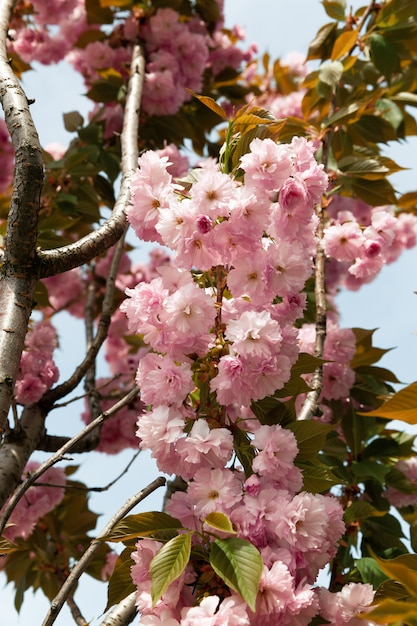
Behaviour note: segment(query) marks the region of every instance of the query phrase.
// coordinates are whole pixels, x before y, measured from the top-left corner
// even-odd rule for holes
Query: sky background
[[[417,250],[404,252],[399,261],[384,268],[377,280],[356,292],[343,292],[338,297],[342,326],[378,329],[374,337],[377,346],[385,348],[395,348],[384,357],[380,364],[394,371],[402,382],[409,383],[417,379],[416,357],[417,339],[417,276]],[[256,41],[260,52],[268,51],[273,58],[295,50],[306,54],[309,42],[320,26],[329,20],[318,0],[225,0],[226,26],[238,24],[246,29],[248,44]],[[23,85],[29,98],[36,98],[31,110],[43,145],[53,142],[68,143],[72,137],[63,127],[62,114],[76,109],[86,116],[91,104],[83,95],[85,91],[80,77],[63,63],[58,66],[37,67],[36,71],[25,74]],[[91,509],[103,515],[98,524],[99,531],[128,497],[148,484],[156,475],[148,454],[141,453],[129,473],[120,480],[114,491],[91,495]],[[4,577],[0,575],[0,591],[1,605],[0,626],[40,626],[50,604],[40,592],[35,595],[28,593],[19,616],[13,608],[13,591],[11,587],[4,588]],[[75,478],[86,481],[91,486],[103,486],[112,480],[124,467],[134,454],[127,452],[116,458],[92,453],[86,458],[74,454],[74,464],[82,465]],[[83,328],[71,318],[65,317],[60,320],[65,332],[61,337],[61,346],[57,354],[58,365],[63,375],[69,374],[84,350]],[[105,587],[85,576],[75,597],[85,618],[94,626],[98,625],[106,602]],[[413,191],[417,186],[415,155],[417,144],[413,141],[400,147],[388,146],[389,155],[401,165],[410,169],[393,177],[393,181],[399,192]],[[69,422],[59,413],[49,421],[49,432],[71,435]],[[134,511],[160,509],[163,494],[162,489]],[[68,626],[74,623],[67,610],[63,610],[55,623],[59,626]],[[69,418],[82,411],[82,406],[73,405],[68,411]],[[76,418],[72,426],[74,435],[81,424]],[[365,3],[348,2],[355,7]],[[43,460],[42,455],[37,455],[38,460]]]

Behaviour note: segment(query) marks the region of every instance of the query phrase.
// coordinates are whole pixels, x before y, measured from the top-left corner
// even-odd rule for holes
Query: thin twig
[[[111,519],[96,539],[93,539],[89,547],[84,553],[78,562],[71,571],[68,577],[53,601],[42,625],[43,626],[52,626],[69,594],[70,594],[79,578],[85,571],[98,550],[101,548],[103,540],[111,531],[118,522],[130,512],[134,507],[157,489],[165,485],[166,481],[164,477],[159,477],[138,493],[127,501]]]
[[[71,612],[73,618],[77,626],[88,626],[88,623],[83,616],[79,608],[74,599],[72,594],[70,594],[67,599],[66,602]]]
[[[76,484],[62,485],[58,485],[49,483],[39,482],[35,482],[33,486],[38,486],[49,487],[53,488],[58,486],[61,488],[72,490],[76,490],[88,492],[102,493],[108,490],[112,487],[127,473],[134,462],[142,450],[139,449],[133,456],[122,471],[111,481],[102,487],[90,487],[83,485]],[[65,460],[72,460],[70,457]]]
[[[71,451],[78,442],[85,437],[98,426],[117,412],[121,408],[133,400],[136,396],[138,392],[138,388],[136,387],[109,409],[104,412],[63,446],[53,455],[28,476],[28,478],[18,487],[10,498],[0,518],[0,535],[1,535],[8,520],[15,507],[21,498],[26,492],[45,471],[64,458],[65,454]]]

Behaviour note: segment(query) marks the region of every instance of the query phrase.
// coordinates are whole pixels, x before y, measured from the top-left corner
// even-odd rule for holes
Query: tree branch
[[[96,539],[93,539],[89,547],[84,553],[78,562],[71,571],[68,577],[53,601],[42,625],[43,626],[52,626],[56,619],[64,603],[80,577],[85,571],[98,550],[100,549],[102,542],[120,520],[129,513],[131,509],[157,489],[165,485],[166,481],[164,477],[159,477],[142,490],[128,500],[111,519]]]
[[[88,435],[92,431],[98,427],[113,415],[121,408],[133,400],[138,393],[138,389],[135,387],[119,401],[89,424],[79,433],[67,442],[53,455],[28,476],[26,480],[21,483],[11,496],[0,518],[0,535],[1,535],[9,518],[17,504],[26,492],[45,471],[64,458],[67,453],[75,450],[76,444]],[[27,458],[22,466],[21,460],[17,466],[20,473],[15,484],[20,481],[23,468],[26,463]],[[11,448],[10,453],[13,458],[15,450]],[[33,404],[33,411],[38,407]],[[0,470],[3,467],[0,461]],[[4,450],[8,447],[4,445]]]
[[[137,614],[136,600],[137,592],[133,592],[114,607],[110,613],[105,617],[100,626],[126,626],[131,623]]]
[[[100,227],[78,241],[60,248],[43,251],[38,251],[38,269],[39,277],[46,277],[67,271],[88,262],[115,244],[126,231],[127,225],[124,211],[130,200],[130,179],[137,166],[138,151],[137,142],[139,123],[139,113],[142,94],[145,68],[145,60],[141,46],[137,44],[133,49],[131,65],[131,71],[128,83],[121,140],[122,157],[121,164],[122,179],[119,193],[111,217]]]
[[[9,0],[0,3],[0,99],[4,110],[5,118],[15,152],[15,169],[11,202],[4,245],[4,262],[0,272],[0,433],[4,432],[19,366],[32,307],[36,283],[36,250],[37,224],[43,180],[43,165],[41,149],[38,136],[30,113],[26,96],[13,72],[7,56],[6,46],[8,26],[14,2]]]

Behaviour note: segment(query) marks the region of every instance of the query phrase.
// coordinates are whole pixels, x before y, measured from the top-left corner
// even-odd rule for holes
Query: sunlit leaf
[[[385,624],[403,624],[404,622],[408,623],[409,618],[414,618],[417,614],[417,602],[400,601],[398,600],[384,599],[371,611],[366,614],[366,619],[379,622],[383,622]]]
[[[362,414],[369,416],[379,417],[391,420],[397,420],[405,422],[409,424],[417,424],[417,382],[415,382],[399,391],[386,401],[377,409]]]
[[[162,596],[168,588],[170,584],[180,576],[186,567],[189,561],[191,550],[191,534],[187,533],[176,536],[165,544],[153,558],[151,562],[149,571],[151,580],[151,594],[153,607]]]
[[[228,119],[225,111],[213,98],[206,96],[202,96],[195,93],[189,90],[192,95],[196,98],[203,104],[216,114],[222,119],[226,121]]]
[[[345,19],[346,4],[346,0],[323,0],[323,5],[326,12],[330,17],[339,21],[344,21]]]
[[[356,43],[358,36],[358,32],[355,30],[349,30],[341,33],[336,40],[333,47],[331,55],[331,60],[334,61],[340,59],[351,51],[354,47]]]
[[[247,602],[252,611],[255,611],[255,607],[261,573],[262,573],[263,564],[261,556],[258,550],[249,542],[239,538],[232,537],[224,539],[217,539],[211,544],[210,553],[210,563],[216,573],[235,591]]]
[[[10,541],[6,538],[1,536],[0,539],[0,555],[2,556],[8,554],[17,550],[19,550],[19,547]]]
[[[121,542],[142,537],[159,538],[170,538],[178,534],[178,529],[183,528],[180,521],[163,512],[153,511],[127,516],[115,525],[111,532],[102,540],[116,542]]]
[[[368,502],[362,501],[356,501],[349,505],[346,509],[344,515],[344,521],[348,524],[354,521],[360,520],[364,519],[368,517],[382,517],[386,515],[387,511],[381,511],[377,509]]]
[[[412,596],[417,597],[417,555],[406,554],[392,559],[381,559],[375,556],[374,559],[382,571],[389,577],[401,583],[409,592]]]
[[[216,511],[208,514],[204,519],[204,523],[214,529],[220,531],[233,534],[236,534],[231,521],[229,517],[225,514],[221,512]]]

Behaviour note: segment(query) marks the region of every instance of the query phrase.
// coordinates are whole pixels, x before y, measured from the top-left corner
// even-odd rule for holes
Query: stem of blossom
[[[46,277],[67,271],[88,262],[115,244],[126,231],[127,225],[124,211],[130,200],[130,179],[137,166],[138,152],[137,142],[139,126],[139,114],[142,95],[145,70],[145,61],[142,47],[138,44],[133,47],[130,76],[128,83],[121,139],[121,148],[122,152],[121,167],[122,178],[119,193],[111,217],[96,230],[74,243],[55,249],[43,251],[38,250],[38,269],[39,277]]]
[[[36,250],[37,224],[43,180],[43,164],[41,148],[36,130],[29,108],[28,100],[11,66],[6,46],[9,21],[14,5],[14,0],[4,0],[0,5],[0,100],[4,111],[5,119],[15,153],[15,168],[11,201],[4,243],[3,265],[0,270],[0,432],[4,432],[7,420],[27,331],[27,327],[32,308],[36,284]]]
[[[139,503],[160,487],[164,486],[166,482],[165,478],[159,477],[138,493],[127,500],[126,502],[111,519],[99,535],[93,540],[78,562],[71,571],[54,600],[41,626],[52,626],[69,594],[80,577],[85,571],[104,541],[116,524],[124,517]]]
[[[222,265],[216,266],[216,303],[217,313],[215,321],[215,329],[218,340],[223,340],[222,315],[222,307],[223,295],[226,284],[227,273]]]
[[[136,396],[138,392],[137,386],[108,410],[104,412],[75,436],[67,442],[53,455],[28,476],[28,478],[19,485],[9,500],[0,518],[0,536],[9,518],[17,504],[26,492],[45,471],[64,458],[65,454],[75,449],[77,443],[88,435],[91,431],[95,429],[117,412],[121,408],[133,400]]]
[[[136,600],[137,592],[133,592],[112,609],[112,610],[101,623],[100,626],[126,626],[131,623],[137,614]]]

